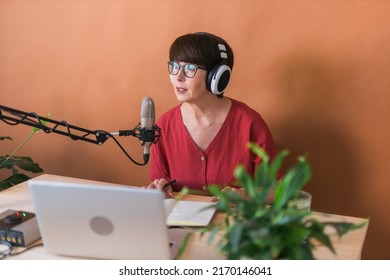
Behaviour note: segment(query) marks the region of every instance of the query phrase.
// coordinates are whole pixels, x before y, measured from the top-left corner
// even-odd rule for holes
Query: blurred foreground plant
[[[244,189],[244,196],[232,191],[222,191],[220,186],[209,186],[209,192],[218,198],[218,202],[214,206],[219,213],[225,213],[223,224],[212,224],[200,230],[201,234],[208,233],[208,243],[217,241],[217,251],[228,259],[314,259],[313,250],[318,243],[323,244],[336,255],[336,253],[329,237],[325,231],[326,227],[333,227],[339,237],[352,230],[363,227],[366,223],[357,224],[342,222],[321,222],[312,217],[310,211],[299,209],[289,202],[298,198],[299,193],[311,178],[311,168],[307,158],[303,156],[298,157],[298,162],[280,176],[279,171],[285,158],[288,154],[287,150],[281,151],[272,161],[265,151],[255,144],[249,143],[248,148],[262,160],[253,177],[241,165],[236,168],[234,173],[237,186]],[[182,245],[180,253],[184,251],[191,233]],[[273,193],[274,199],[273,204],[268,204],[268,198]]]

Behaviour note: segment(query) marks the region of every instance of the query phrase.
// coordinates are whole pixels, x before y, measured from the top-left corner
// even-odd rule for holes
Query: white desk
[[[352,260],[361,258],[361,253],[367,230],[368,225],[360,229],[352,231],[341,238],[339,238],[333,233],[330,232],[332,243],[338,255],[335,255],[324,246],[318,246],[314,253],[317,259],[345,259]],[[8,209],[28,211],[29,212],[35,212],[32,204],[30,195],[28,191],[28,184],[25,182],[1,192],[0,193],[0,213]],[[189,242],[183,257],[185,259],[221,259],[222,257],[217,254],[213,248],[207,245],[207,238],[206,236],[201,239],[195,235]],[[50,254],[41,246],[32,249],[22,254],[6,259],[36,259],[40,260],[59,259],[72,259],[66,257]],[[360,223],[367,220],[359,218],[321,213],[312,213],[320,220],[342,221],[356,223]],[[203,201],[207,200],[207,197],[192,195],[187,195],[184,199]],[[223,219],[223,214],[218,214],[214,217],[214,221]],[[22,250],[24,248],[18,248],[14,251]]]

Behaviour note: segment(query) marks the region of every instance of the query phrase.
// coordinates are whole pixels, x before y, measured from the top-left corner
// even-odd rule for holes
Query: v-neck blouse
[[[222,126],[204,152],[199,148],[189,134],[182,120],[180,105],[173,108],[162,115],[156,123],[161,129],[161,136],[158,142],[151,146],[150,180],[164,178],[168,180],[175,179],[179,181],[174,185],[178,191],[184,186],[194,189],[205,190],[207,185],[216,184],[221,186],[234,185],[234,178],[233,173],[238,164],[243,164],[251,175],[259,162],[259,158],[252,154],[246,146],[248,142],[255,142],[269,153],[272,158],[276,152],[271,132],[262,117],[258,113],[242,102],[232,99],[231,107]]]

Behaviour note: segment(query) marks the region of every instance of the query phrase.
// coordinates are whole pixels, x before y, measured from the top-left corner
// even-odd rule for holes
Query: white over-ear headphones
[[[208,72],[206,82],[206,86],[209,91],[217,95],[219,95],[223,93],[228,85],[231,76],[231,72],[232,72],[227,60],[228,57],[226,45],[217,37],[208,33],[200,32],[196,34],[203,34],[213,38],[218,46],[220,53],[221,61],[217,64],[212,67]]]

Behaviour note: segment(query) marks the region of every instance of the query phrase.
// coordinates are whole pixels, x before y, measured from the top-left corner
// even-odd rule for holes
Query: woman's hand
[[[164,178],[160,178],[162,179],[156,179],[149,184],[146,188],[149,189],[156,189],[160,190],[164,192],[166,198],[172,198],[173,196],[172,188],[170,185],[164,188],[164,186],[169,182]]]
[[[243,188],[236,188],[228,186],[224,188],[223,187],[222,192],[227,192],[232,191],[230,192],[235,192],[242,198],[248,198],[248,196],[245,192],[245,189]],[[268,196],[266,200],[266,204],[272,204],[274,200],[274,194],[272,191]],[[219,201],[217,200],[219,199],[215,196],[214,196],[209,199],[213,202]]]
[[[227,192],[231,191],[232,192],[236,192],[239,196],[243,198],[246,197],[245,190],[242,188],[236,188],[228,186],[224,188],[223,187],[222,192]],[[217,200],[219,199],[215,196],[213,196],[209,199],[213,202],[219,201]]]

